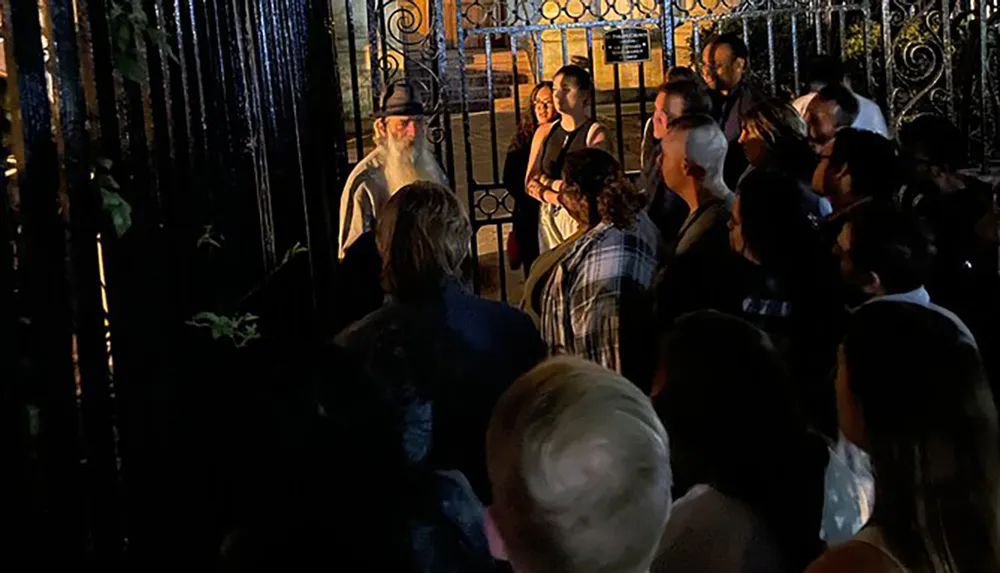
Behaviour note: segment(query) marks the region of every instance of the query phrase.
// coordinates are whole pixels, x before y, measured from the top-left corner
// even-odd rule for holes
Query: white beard
[[[385,152],[384,173],[389,194],[392,195],[402,188],[418,181],[428,181],[448,186],[448,180],[433,154],[427,141],[424,137],[418,137],[411,148],[406,146],[389,137],[385,145]]]

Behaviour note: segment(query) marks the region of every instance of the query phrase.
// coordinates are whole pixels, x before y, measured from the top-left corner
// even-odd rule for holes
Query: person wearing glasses
[[[538,234],[539,216],[539,203],[526,194],[524,175],[527,171],[532,139],[538,129],[551,123],[557,116],[553,99],[553,83],[546,81],[536,85],[531,94],[530,101],[531,108],[530,119],[526,118],[522,119],[520,127],[508,147],[504,163],[503,184],[514,201],[512,239],[508,239],[507,245],[511,268],[515,270],[523,266],[526,277],[529,273],[532,264],[539,254]]]

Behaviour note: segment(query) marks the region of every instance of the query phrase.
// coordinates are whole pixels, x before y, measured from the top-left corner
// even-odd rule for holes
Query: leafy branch
[[[210,312],[201,312],[192,317],[186,324],[196,327],[210,329],[213,340],[224,338],[230,339],[237,348],[243,348],[250,342],[260,338],[257,328],[258,317],[249,313],[245,313],[241,316],[230,316],[220,315]]]
[[[236,313],[230,314],[207,312],[195,314],[186,324],[200,328],[210,328],[213,340],[224,338],[229,339],[238,348],[244,348],[249,342],[261,338],[257,328],[257,321],[259,317],[249,313],[240,314]],[[268,284],[272,278],[297,256],[308,252],[307,248],[297,242],[286,251],[280,264],[276,267],[255,286],[231,306],[238,307]],[[197,243],[199,247],[205,244],[221,248],[221,242],[214,242],[211,225],[205,225],[205,232]]]
[[[95,183],[101,194],[103,210],[109,214],[112,220],[117,236],[121,237],[128,231],[132,224],[131,213],[133,208],[120,194],[120,186],[111,172],[112,161],[104,157],[96,157],[91,168],[91,180]]]
[[[145,79],[147,72],[145,61],[140,55],[137,46],[137,40],[144,39],[147,43],[157,46],[160,52],[176,62],[178,58],[167,40],[167,34],[150,22],[142,5],[142,0],[112,0],[109,21],[109,25],[115,66],[125,79],[140,83]]]

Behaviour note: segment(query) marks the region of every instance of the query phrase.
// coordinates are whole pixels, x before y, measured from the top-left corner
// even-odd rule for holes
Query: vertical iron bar
[[[824,52],[822,38],[822,23],[823,15],[820,7],[822,3],[822,0],[815,0],[813,12],[814,14],[814,21],[816,44],[816,50],[817,54],[822,55]]]
[[[847,42],[846,35],[847,15],[844,9],[837,10],[837,15],[839,43],[840,60],[842,62],[846,60],[846,44]],[[948,0],[942,0],[946,2]]]
[[[701,38],[700,36],[701,32],[697,21],[691,21],[692,29],[693,44],[694,50],[691,56],[696,68],[700,68],[702,66],[701,59]]]
[[[620,72],[619,68],[620,64],[614,63],[614,101],[615,107],[616,137],[618,150],[619,160],[623,170],[627,170],[624,157],[624,147],[622,107],[620,84]]]
[[[674,42],[674,36],[675,20],[673,10],[673,0],[662,0],[661,5],[662,54],[663,68],[663,77],[665,78],[666,74],[670,67],[676,65],[676,58]]]
[[[863,48],[865,53],[866,87],[868,92],[868,96],[874,99],[873,58],[869,37],[870,31],[871,5],[871,0],[864,0],[863,5],[863,20],[862,24],[863,40]]]
[[[886,92],[886,107],[887,117],[890,134],[894,134],[896,130],[896,124],[894,100],[894,53],[892,41],[891,22],[891,0],[882,0],[882,20],[883,48],[886,82],[885,86]]]
[[[561,29],[561,43],[562,57],[563,67],[569,63],[569,53],[567,31],[566,29]]]
[[[493,181],[495,183],[499,181],[499,164],[497,136],[497,129],[494,92],[494,82],[492,66],[492,34],[488,33],[484,35],[485,41],[485,46],[487,81],[487,92],[491,139],[491,157]]]
[[[498,258],[498,280],[500,288],[500,302],[507,302],[507,277],[505,261],[503,227],[503,223],[496,223],[497,248]]]
[[[947,109],[950,121],[955,122],[956,118],[955,107],[955,95],[953,83],[952,56],[951,26],[950,9],[950,0],[941,0],[941,17],[940,22],[943,45],[943,53],[946,88],[946,93],[948,94],[947,105]],[[981,49],[986,52],[986,47],[984,44]],[[984,143],[986,140],[984,129],[983,136]]]
[[[470,255],[473,262],[478,265],[478,236],[476,224],[477,218],[475,197],[476,187],[474,179],[471,140],[471,132],[465,50],[466,33],[461,21],[462,9],[462,0],[455,0],[458,18],[457,35],[457,52],[461,94],[462,121],[464,137],[466,175],[469,216],[473,226],[473,235],[470,246]],[[473,290],[477,294],[481,291],[481,280],[478,272],[473,272]],[[538,64],[539,72],[542,66],[540,58]]]
[[[518,131],[521,127],[521,123],[522,117],[521,113],[519,85],[518,64],[517,37],[514,33],[509,36],[510,44],[512,67],[513,83],[512,87],[514,104],[515,120]],[[532,113],[534,102],[529,102],[529,113]]]
[[[639,95],[640,117],[640,134],[644,131],[647,118],[647,104],[645,80],[644,62],[639,62],[638,67],[638,83]]]
[[[363,129],[361,116],[362,112],[360,101],[360,86],[357,59],[356,32],[355,28],[353,0],[343,0],[346,7],[346,23],[347,29],[350,70],[351,76],[350,80],[352,95],[352,101],[354,120],[356,157],[359,162],[363,159],[364,155]]]
[[[450,183],[453,189],[456,184],[456,172],[449,92],[449,83],[447,79],[447,42],[444,23],[444,9],[442,0],[434,0],[436,9],[435,17],[436,57],[436,82],[441,113],[440,125],[443,130],[445,150],[446,167]],[[456,13],[456,26],[462,27],[461,13]]]
[[[379,10],[377,6],[379,0],[367,0],[367,19],[370,56],[370,79],[372,87],[372,96],[373,112],[376,116],[380,113],[381,79],[381,69],[379,63],[379,48],[378,19]],[[344,0],[349,2],[352,0]]]
[[[539,83],[545,80],[544,69],[543,37],[542,32],[538,31],[537,34],[536,49],[537,71],[537,82]]]
[[[769,13],[766,20],[767,28],[768,55],[769,63],[769,72],[771,87],[771,96],[777,96],[777,86],[775,52],[774,21],[773,14]]]
[[[792,52],[793,61],[794,91],[797,96],[802,90],[800,79],[800,64],[799,55],[797,14],[793,12],[791,15],[791,30]]]
[[[741,18],[741,23],[744,43],[748,46],[748,55],[746,63],[746,67],[749,69],[752,69],[752,55],[750,49],[749,50],[751,40],[750,35],[750,31],[746,17]]]
[[[591,86],[591,118],[596,121],[597,117],[596,79],[593,46],[593,30],[589,26],[586,30],[586,35],[589,71],[592,79]]]
[[[980,105],[982,152],[982,161],[981,168],[983,175],[989,171],[988,118],[988,81],[988,15],[986,0],[979,0],[979,29],[980,63],[979,75],[980,85]],[[994,120],[1000,122],[1000,117]]]

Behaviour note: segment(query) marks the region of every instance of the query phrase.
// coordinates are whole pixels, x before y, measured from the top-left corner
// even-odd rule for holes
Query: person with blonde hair
[[[452,191],[434,183],[421,182],[404,187],[387,202],[377,224],[376,243],[382,263],[382,284],[389,300],[380,308],[341,332],[336,338],[337,345],[359,361],[360,382],[389,397],[403,385],[411,387],[432,412],[429,431],[433,437],[420,443],[433,444],[427,458],[433,470],[461,470],[481,499],[489,499],[482,439],[493,406],[512,381],[541,361],[546,353],[537,330],[525,314],[504,304],[483,299],[469,292],[463,283],[463,269],[469,253],[472,231],[468,216]]]
[[[509,562],[517,573],[646,573],[653,559],[672,504],[668,438],[647,397],[628,380],[595,364],[571,357],[556,357],[545,362],[518,379],[496,405],[487,435],[488,466],[494,501],[487,511],[487,536],[493,557]]]

